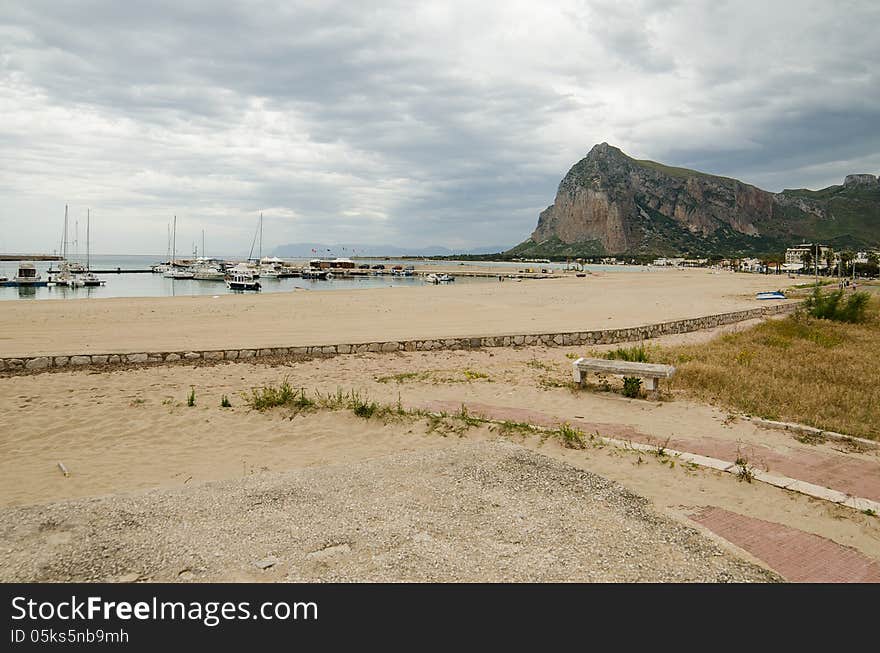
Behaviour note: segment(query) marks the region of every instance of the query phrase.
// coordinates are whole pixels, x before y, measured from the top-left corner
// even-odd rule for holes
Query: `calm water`
[[[222,281],[172,280],[160,274],[146,273],[124,273],[126,269],[146,269],[163,259],[159,256],[120,256],[96,255],[91,257],[91,268],[97,271],[121,269],[122,273],[98,274],[106,282],[105,286],[86,288],[46,287],[30,288],[0,287],[0,300],[120,297],[148,297],[214,295],[231,293]],[[420,277],[395,277],[384,275],[374,277],[336,278],[329,281],[289,278],[277,280],[262,279],[262,292],[288,292],[296,288],[320,290],[334,290],[428,285]],[[412,265],[418,268],[442,267],[447,268],[459,267],[456,262],[371,259],[358,260],[357,264]],[[480,267],[498,267],[499,273],[509,273],[528,267],[534,269],[562,269],[566,265],[558,263],[547,264],[507,262],[479,263]],[[640,266],[596,266],[586,266],[590,271],[644,271],[648,269]],[[17,274],[18,261],[0,261],[0,276],[12,278]],[[455,284],[498,282],[494,278],[458,276]],[[36,261],[35,266],[45,280],[50,265],[57,269],[58,263]],[[297,265],[308,262],[294,259]],[[467,265],[461,265],[464,271]]]

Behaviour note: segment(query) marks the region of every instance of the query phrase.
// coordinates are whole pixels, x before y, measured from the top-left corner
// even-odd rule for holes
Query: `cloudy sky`
[[[0,251],[51,251],[60,239],[65,203],[80,222],[91,207],[94,251],[109,253],[165,253],[167,221],[178,215],[180,249],[186,251],[205,229],[209,253],[247,253],[260,210],[265,213],[265,248],[292,241],[349,242],[458,248],[516,244],[529,234],[567,169],[597,142],[608,141],[632,155],[736,177],[770,190],[838,184],[848,172],[880,172],[880,2],[587,1],[583,2],[270,2],[0,0]]]

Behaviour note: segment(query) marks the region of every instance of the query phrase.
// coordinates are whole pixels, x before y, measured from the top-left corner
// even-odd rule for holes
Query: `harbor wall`
[[[90,354],[74,353],[62,355],[0,358],[0,374],[6,375],[35,373],[66,369],[127,367],[147,365],[190,363],[201,361],[252,361],[270,358],[299,358],[350,354],[472,349],[488,347],[545,346],[590,346],[636,341],[712,328],[752,319],[793,312],[801,303],[793,302],[738,311],[670,321],[634,327],[568,332],[421,339],[265,348]]]

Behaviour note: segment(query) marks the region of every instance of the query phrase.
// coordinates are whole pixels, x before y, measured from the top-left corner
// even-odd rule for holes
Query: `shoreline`
[[[552,334],[614,330],[766,307],[753,294],[766,288],[766,279],[701,271],[657,271],[647,275],[597,275],[561,278],[551,284],[539,281],[318,291],[245,295],[145,298],[111,298],[82,301],[8,302],[0,314],[0,358],[128,353],[209,351],[392,342],[502,337],[512,334]]]

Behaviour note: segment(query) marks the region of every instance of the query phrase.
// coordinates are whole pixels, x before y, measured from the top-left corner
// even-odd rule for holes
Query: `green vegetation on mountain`
[[[865,249],[880,245],[880,182],[871,174],[848,176],[845,183],[818,190],[790,189],[774,194],[733,179],[630,157],[605,142],[594,147],[587,156],[572,167],[560,183],[554,203],[540,214],[537,227],[529,239],[504,253],[509,256],[538,257],[590,257],[599,255],[650,256],[778,256],[788,247],[802,241],[821,241],[838,249]]]

